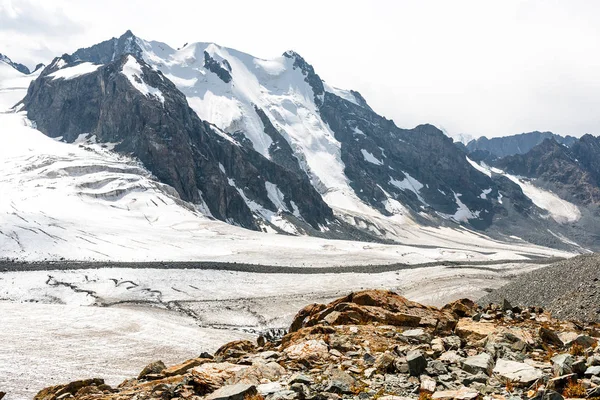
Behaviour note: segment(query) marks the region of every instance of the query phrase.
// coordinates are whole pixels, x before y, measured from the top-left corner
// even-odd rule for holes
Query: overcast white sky
[[[217,1],[183,0],[0,0],[0,52],[30,66],[119,35],[129,29],[142,38],[166,42],[175,47],[194,41],[213,42],[264,58],[275,57],[290,49],[295,50],[314,66],[318,74],[333,86],[360,91],[375,110],[393,120],[401,127],[412,127],[421,123],[432,123],[454,134],[500,136],[535,130],[546,130],[579,136],[585,133],[600,134],[600,1],[492,1],[308,0],[239,0]]]

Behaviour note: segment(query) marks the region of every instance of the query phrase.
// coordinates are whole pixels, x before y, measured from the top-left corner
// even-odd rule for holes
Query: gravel
[[[557,262],[549,266],[518,276],[508,284],[479,299],[478,303],[483,305],[493,302],[500,302],[506,298],[512,305],[531,306],[538,306],[550,311],[555,318],[593,322],[600,322],[600,254],[580,256]]]

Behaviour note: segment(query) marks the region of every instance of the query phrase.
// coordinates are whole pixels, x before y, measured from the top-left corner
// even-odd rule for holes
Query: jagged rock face
[[[56,59],[30,87],[24,103],[29,118],[36,122],[38,129],[52,137],[59,137],[68,142],[75,141],[82,134],[95,135],[97,141],[105,143],[118,143],[114,150],[135,156],[160,180],[174,187],[184,200],[200,204],[204,202],[214,217],[226,221],[232,221],[244,227],[258,229],[259,225],[255,219],[256,208],[263,210],[263,214],[277,214],[279,205],[274,203],[273,192],[280,194],[281,201],[291,213],[297,209],[297,216],[315,227],[332,217],[331,211],[311,185],[307,178],[299,176],[263,157],[254,151],[241,146],[199,118],[189,107],[185,97],[172,82],[133,55],[124,55],[92,72],[66,79],[57,78],[51,74],[84,65],[76,61],[80,56]],[[105,55],[93,51],[93,56],[103,61]],[[274,185],[270,193],[268,184]]]
[[[80,49],[71,55],[74,61],[87,61],[96,64],[106,64],[114,61],[119,58],[124,54],[132,54],[140,59],[141,54],[141,50],[135,41],[135,37],[132,32],[128,30],[125,34],[118,38],[114,38],[91,47]]]
[[[575,142],[568,148],[551,139],[547,139],[527,153],[522,155],[514,155],[497,161],[495,165],[513,174],[537,179],[548,185],[563,197],[583,205],[592,205],[600,203],[599,171],[598,156],[600,152],[600,140],[590,135],[586,136]]]
[[[466,146],[469,153],[480,151],[488,152],[491,156],[488,160],[492,158],[500,158],[508,156],[526,153],[547,139],[553,139],[558,143],[570,146],[578,140],[575,137],[569,136],[564,137],[550,132],[542,132],[536,131],[534,132],[524,133],[510,136],[488,139],[487,137],[483,137],[470,141]]]
[[[389,213],[384,204],[389,195],[417,211],[426,210],[452,215],[458,210],[455,193],[470,210],[479,211],[479,216],[468,219],[470,223],[479,228],[485,228],[491,224],[495,213],[492,199],[498,197],[497,185],[490,178],[478,172],[469,165],[465,157],[441,131],[431,125],[422,125],[410,130],[400,129],[393,122],[376,114],[369,108],[357,105],[327,92],[324,97],[321,113],[342,144],[342,158],[346,167],[345,172],[352,182],[352,186],[361,199],[384,213]],[[488,199],[480,198],[482,191],[490,189]]]
[[[39,64],[34,71],[30,71],[29,68],[22,64],[14,62],[7,56],[4,55],[0,53],[0,61],[2,61],[6,63],[14,68],[18,71],[24,74],[29,74],[38,70]]]

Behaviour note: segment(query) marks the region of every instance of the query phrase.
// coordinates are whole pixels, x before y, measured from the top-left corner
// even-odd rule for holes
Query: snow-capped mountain
[[[30,86],[26,97],[19,107],[42,133],[68,143],[85,140],[111,147],[114,151],[140,161],[156,179],[174,188],[178,196],[206,216],[254,230],[334,238],[402,242],[415,231],[427,226],[475,229],[500,240],[524,239],[531,242],[563,248],[579,248],[567,237],[572,228],[563,222],[547,217],[548,212],[524,193],[522,186],[502,174],[493,173],[473,161],[440,130],[431,125],[421,125],[413,129],[401,129],[390,120],[377,114],[357,91],[337,89],[327,84],[301,56],[291,50],[272,60],[264,60],[212,43],[191,43],[178,50],[163,43],[143,40],[130,33],[55,59]]]

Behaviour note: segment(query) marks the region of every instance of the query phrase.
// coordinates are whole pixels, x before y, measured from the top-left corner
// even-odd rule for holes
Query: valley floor
[[[172,364],[198,355],[204,351],[212,352],[227,341],[243,338],[251,338],[261,331],[287,327],[298,309],[313,302],[326,303],[351,291],[369,288],[391,289],[413,300],[438,306],[461,297],[477,298],[506,283],[516,275],[544,266],[540,261],[504,263],[492,262],[476,265],[452,265],[418,266],[388,271],[303,273],[299,268],[290,273],[284,268],[266,273],[204,269],[158,268],[105,268],[56,269],[56,265],[35,264],[37,270],[0,272],[0,341],[3,345],[0,354],[0,389],[8,392],[7,400],[32,398],[37,391],[46,386],[90,376],[104,377],[113,386],[136,372],[146,364],[157,359]]]

